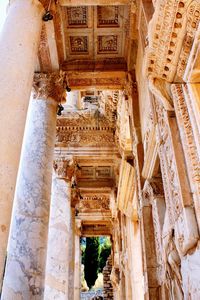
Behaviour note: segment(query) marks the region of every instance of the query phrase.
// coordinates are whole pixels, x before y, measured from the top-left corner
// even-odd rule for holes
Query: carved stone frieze
[[[109,131],[105,130],[98,130],[98,128],[93,130],[82,130],[76,129],[72,131],[69,131],[67,127],[62,128],[58,126],[57,131],[56,140],[56,144],[62,144],[69,147],[77,147],[77,146],[81,147],[85,146],[90,147],[101,146],[99,145],[106,147],[114,147],[115,145],[113,132],[110,129]]]
[[[60,158],[55,160],[53,165],[55,173],[56,173],[57,177],[63,179],[71,181],[73,174],[74,176],[75,169],[75,165],[73,159],[73,158],[68,159]]]
[[[69,78],[69,82],[70,86],[80,88],[96,86],[100,87],[111,88],[118,88],[116,87],[123,88],[125,83],[125,82],[123,78],[117,77],[117,74],[116,77],[110,78],[103,78],[103,76],[100,78],[76,78]]]
[[[32,90],[33,94],[33,98],[42,99],[53,99],[59,103],[65,101],[66,96],[65,87],[66,83],[65,82],[65,77],[63,73],[61,72],[54,72],[50,73],[35,73],[34,75],[33,88]]]
[[[60,127],[78,127],[81,131],[81,128],[88,128],[92,129],[92,128],[96,129],[96,127],[99,127],[99,129],[104,128],[112,128],[114,124],[106,116],[102,115],[101,114],[97,116],[96,114],[96,110],[92,110],[94,111],[83,111],[65,112],[64,110],[63,114],[64,118],[58,118],[57,121],[57,126]]]
[[[110,211],[109,204],[110,203],[109,198],[108,196],[97,196],[99,195],[93,196],[84,196],[83,194],[83,200],[80,200],[78,205],[75,207],[77,208],[79,212],[83,213],[84,212],[97,211],[101,211],[101,212],[105,211],[109,212]]]
[[[146,70],[147,74],[152,74],[153,77],[159,77],[171,82],[175,79],[175,75],[178,79],[182,79],[193,42],[195,33],[199,23],[200,5],[198,1],[185,1],[187,0],[180,1],[168,0],[166,1],[157,1],[153,18],[149,27],[148,40],[148,47],[146,53]]]
[[[197,220],[200,227],[200,222],[198,213],[200,210],[199,202],[200,192],[200,159],[198,153],[198,147],[195,141],[194,130],[193,126],[191,122],[190,114],[188,108],[185,97],[187,97],[186,89],[184,97],[184,91],[183,88],[185,87],[180,84],[175,84],[171,86],[174,99],[174,104],[179,128],[182,140],[182,144],[184,151],[185,159],[189,176],[190,184],[192,191],[194,194],[194,201],[197,214]]]

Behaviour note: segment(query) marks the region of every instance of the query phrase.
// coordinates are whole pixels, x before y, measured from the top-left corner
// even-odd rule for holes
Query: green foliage
[[[91,238],[86,238],[86,245],[84,257],[84,269],[85,279],[90,290],[93,285],[94,285],[96,280],[98,276],[99,260],[100,249],[100,245],[99,238],[98,237],[95,237]]]
[[[107,259],[111,252],[111,244],[109,239],[107,237],[104,241],[104,242],[101,246],[101,248],[99,260],[99,272],[102,272],[104,267],[106,264]]]

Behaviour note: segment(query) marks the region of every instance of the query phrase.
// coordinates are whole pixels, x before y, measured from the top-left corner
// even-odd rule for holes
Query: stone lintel
[[[70,88],[77,90],[82,90],[90,88],[95,88],[100,90],[102,89],[106,90],[110,89],[115,90],[119,90],[124,89],[124,88],[126,81],[126,72],[124,71],[109,71],[87,72],[76,72],[71,71],[67,72],[68,81]]]

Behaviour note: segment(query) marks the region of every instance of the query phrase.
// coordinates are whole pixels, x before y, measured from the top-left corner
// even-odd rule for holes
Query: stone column
[[[27,120],[18,175],[15,194],[8,249],[8,255],[3,286],[2,296],[1,300],[21,299],[25,300],[29,299],[40,300],[43,298],[45,268],[47,241],[51,185],[54,145],[55,141],[57,100],[60,101],[63,94],[62,79],[56,72],[52,74],[37,74],[34,81],[35,93],[33,98],[30,103]]]
[[[38,0],[31,1],[25,0],[13,0],[9,6],[8,13],[3,29],[0,35],[0,104],[1,108],[0,113],[0,183],[1,190],[0,195],[0,286],[1,284],[7,245],[8,234],[9,230],[12,206],[20,155],[26,117],[33,79],[36,56],[38,48],[42,22],[42,15],[44,11],[43,7]]]
[[[75,260],[74,285],[74,300],[80,300],[81,279],[81,256],[80,245],[81,227],[81,220],[76,220],[75,226]]]
[[[74,299],[74,279],[75,261],[75,208],[73,207],[71,207],[71,214],[70,231],[70,235],[71,247],[69,247],[69,267],[68,272],[69,270],[68,279],[68,299]]]
[[[68,160],[64,159],[55,160],[54,167],[55,172],[52,184],[52,190],[51,205],[49,226],[47,258],[45,284],[45,300],[51,300],[55,299],[64,300],[68,299],[69,281],[69,253],[72,246],[73,240],[71,240],[71,179],[74,172],[74,166],[72,158]]]

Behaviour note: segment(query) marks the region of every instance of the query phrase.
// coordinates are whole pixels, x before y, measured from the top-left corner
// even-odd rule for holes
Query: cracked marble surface
[[[53,158],[56,124],[56,113],[57,103],[53,100],[32,99],[30,102],[28,113],[20,164],[19,168],[15,194],[8,250],[8,254],[1,300],[7,300],[18,299],[25,300],[32,299],[37,300],[42,299],[44,291],[44,281],[47,241],[51,186]]]
[[[56,177],[55,173],[52,184],[52,189],[51,206],[49,226],[48,243],[47,263],[46,268],[45,291],[45,300],[51,300],[56,299],[63,300],[67,299],[68,291],[68,283],[69,261],[68,263],[69,248],[71,244],[70,238],[70,234],[71,204],[71,189],[70,182],[68,182],[63,179]]]

